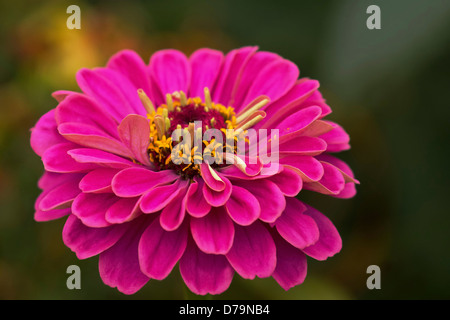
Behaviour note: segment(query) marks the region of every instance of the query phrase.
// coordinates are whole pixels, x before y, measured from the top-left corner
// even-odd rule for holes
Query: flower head
[[[36,201],[35,220],[44,221],[66,217],[62,240],[81,259],[99,255],[99,271],[104,283],[126,294],[135,293],[151,279],[165,279],[178,263],[181,275],[189,289],[197,294],[220,294],[228,288],[235,272],[245,279],[272,277],[286,290],[303,282],[306,276],[306,256],[323,261],[341,250],[341,239],[337,230],[326,216],[296,198],[301,190],[306,189],[339,198],[349,198],[355,194],[355,179],[348,165],[330,154],[349,149],[349,137],[339,125],[324,119],[331,111],[318,90],[319,82],[305,78],[298,79],[299,71],[295,64],[273,53],[257,51],[256,47],[244,47],[225,54],[212,49],[199,49],[188,58],[177,50],[163,50],[153,54],[148,65],[133,51],[125,50],[115,54],[103,68],[79,70],[76,78],[82,92],[57,91],[53,95],[59,103],[56,108],[43,115],[32,130],[31,147],[42,159],[45,171],[38,184],[43,191]]]

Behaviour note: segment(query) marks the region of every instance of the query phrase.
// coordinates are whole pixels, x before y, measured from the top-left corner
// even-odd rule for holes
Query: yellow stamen
[[[159,115],[157,115],[154,117],[154,121],[156,128],[158,139],[160,139],[164,136],[165,132],[165,122],[163,116]]]
[[[155,109],[153,104],[150,99],[143,90],[144,89],[138,89],[137,92],[140,99],[143,105],[146,110],[147,114],[153,115],[155,113]]]
[[[180,91],[180,102],[181,106],[186,106],[187,104],[187,98],[184,92],[182,91]]]
[[[210,92],[208,88],[206,86],[204,89],[205,102],[205,106],[206,105],[205,111],[209,111],[206,108],[211,109],[212,107],[212,102]]]
[[[269,99],[264,99],[250,108],[242,114],[237,117],[236,122],[238,123],[242,121],[252,114],[257,111],[270,102]]]
[[[239,128],[234,132],[235,137],[236,136],[240,134],[245,130],[251,127],[263,119],[263,116],[259,115],[257,116],[246,123]]]
[[[169,111],[173,111],[174,110],[173,99],[171,94],[166,94],[166,101],[167,107]]]

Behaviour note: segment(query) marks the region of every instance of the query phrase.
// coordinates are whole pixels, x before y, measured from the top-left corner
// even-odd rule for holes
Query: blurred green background
[[[350,164],[361,183],[355,198],[346,201],[302,191],[300,197],[329,216],[338,228],[343,239],[343,249],[339,254],[325,262],[308,261],[308,275],[304,284],[286,292],[272,279],[243,280],[236,274],[230,289],[217,299],[450,299],[450,212],[448,204],[449,159],[450,21],[450,0],[340,1],[202,0],[152,1],[0,1],[0,299],[181,299],[187,295],[177,268],[165,281],[151,281],[136,295],[126,296],[102,283],[98,273],[97,258],[78,261],[73,253],[62,244],[61,233],[64,219],[39,224],[33,220],[33,204],[39,193],[37,182],[43,170],[41,162],[29,146],[29,130],[43,113],[57,106],[50,93],[58,89],[78,90],[74,76],[81,67],[103,66],[111,55],[124,48],[135,49],[147,62],[153,51],[165,48],[177,48],[189,54],[198,47],[209,47],[225,51],[245,45],[259,45],[261,50],[273,51],[294,62],[300,67],[301,75],[320,80],[322,93],[334,111],[329,118],[343,125],[351,137],[352,149],[338,155]],[[81,9],[81,30],[66,29],[67,7],[76,3]],[[68,290],[66,269],[71,263],[81,267],[81,290]],[[368,30],[366,9],[372,3],[381,7],[381,30]],[[366,286],[368,265],[378,265],[381,269],[381,290],[369,290]]]

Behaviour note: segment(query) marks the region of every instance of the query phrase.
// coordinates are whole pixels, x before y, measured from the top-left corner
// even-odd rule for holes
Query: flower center
[[[138,89],[138,94],[146,110],[150,128],[150,133],[148,151],[149,158],[158,170],[174,170],[184,178],[191,179],[195,176],[200,174],[199,164],[205,160],[203,155],[208,153],[215,161],[210,166],[219,167],[224,165],[222,159],[224,154],[237,154],[237,141],[245,138],[246,130],[265,117],[265,113],[258,110],[269,102],[267,97],[262,96],[254,103],[246,107],[242,112],[237,115],[232,107],[227,107],[221,104],[212,102],[208,88],[205,88],[205,101],[198,97],[189,98],[181,91],[166,95],[166,103],[159,106],[155,109],[154,105],[142,89]]]

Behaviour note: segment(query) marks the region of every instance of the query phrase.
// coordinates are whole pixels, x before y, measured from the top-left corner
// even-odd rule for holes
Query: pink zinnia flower
[[[212,49],[199,49],[188,58],[177,50],[162,50],[152,55],[148,66],[134,51],[124,50],[113,56],[106,67],[80,70],[76,78],[82,92],[58,91],[52,94],[60,104],[39,119],[31,134],[31,147],[42,159],[45,171],[38,184],[43,191],[36,201],[35,220],[45,221],[66,217],[62,240],[82,260],[99,254],[99,271],[104,283],[126,294],[135,293],[151,279],[165,279],[178,262],[181,275],[189,289],[197,294],[220,294],[228,288],[235,272],[245,279],[272,277],[286,290],[303,282],[306,276],[306,256],[322,261],[340,251],[342,243],[338,231],[326,216],[295,198],[303,188],[339,198],[349,198],[355,194],[355,180],[349,166],[329,153],[349,149],[349,137],[339,125],[323,118],[332,112],[319,91],[319,81],[299,77],[297,65],[273,53],[258,51],[256,47],[244,47],[225,54]],[[219,144],[213,137],[200,139],[200,146],[187,150],[176,150],[177,144],[170,136],[176,130],[201,135],[212,127],[227,136],[227,129],[236,131],[236,140],[249,129],[278,129],[278,134],[269,140],[258,139],[259,146],[277,141],[278,151],[268,150],[270,154],[278,156],[280,165],[274,170],[268,170],[269,164],[262,159],[249,154],[239,155],[235,144]],[[235,160],[234,164],[206,163],[202,156],[207,149],[216,159],[223,150],[223,158]],[[174,161],[173,154],[181,154],[186,162]],[[194,127],[194,121],[201,121],[201,126]]]

